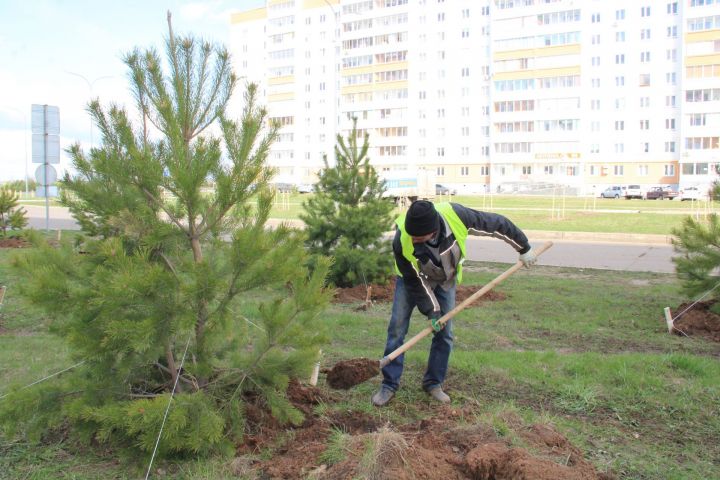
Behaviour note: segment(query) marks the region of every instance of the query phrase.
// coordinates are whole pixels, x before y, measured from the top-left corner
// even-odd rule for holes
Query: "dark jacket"
[[[448,252],[452,255],[455,266],[460,260],[459,250],[455,237],[445,223],[442,221],[437,245],[432,247],[426,243],[414,245],[414,255],[418,260],[421,267],[421,272],[416,271],[412,264],[404,257],[402,251],[400,230],[396,229],[393,245],[393,250],[396,263],[403,277],[405,287],[416,303],[419,310],[423,315],[440,317],[440,306],[433,292],[434,288],[440,284],[445,285],[454,282],[454,278],[449,279],[445,282],[434,282],[423,270],[428,271],[442,264],[436,252]],[[453,209],[467,228],[470,235],[495,237],[502,240],[509,244],[520,254],[525,253],[531,249],[527,238],[523,232],[508,219],[502,215],[474,210],[455,203],[451,203]]]

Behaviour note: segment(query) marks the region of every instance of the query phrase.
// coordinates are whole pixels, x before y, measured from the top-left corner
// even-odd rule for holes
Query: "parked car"
[[[278,182],[270,185],[273,187],[279,192],[285,193],[286,192],[290,193],[294,190],[294,186],[292,183]]]
[[[438,195],[454,195],[458,194],[456,189],[452,189],[448,187],[441,184],[436,184],[435,186],[436,190],[435,194]]]
[[[643,199],[643,191],[640,185],[628,185],[625,191],[625,195],[624,195],[626,199],[633,199],[631,198]]]
[[[678,198],[682,201],[688,200],[692,201],[707,200],[707,191],[702,190],[698,187],[686,187],[679,192]]]
[[[624,188],[620,186],[610,186],[600,194],[600,198],[620,198],[620,196],[624,196]]]
[[[674,191],[667,187],[653,187],[646,192],[645,198],[649,200],[654,200],[661,199],[659,200],[669,199],[671,200],[679,196],[679,192]]]
[[[314,191],[314,185],[310,184],[299,184],[297,188],[298,193],[302,194],[307,193],[313,193]]]

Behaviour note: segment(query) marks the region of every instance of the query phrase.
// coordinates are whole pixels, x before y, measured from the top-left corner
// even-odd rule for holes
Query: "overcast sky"
[[[25,178],[26,169],[31,178],[37,165],[33,165],[29,131],[31,104],[46,104],[60,107],[61,150],[78,141],[86,148],[91,144],[91,121],[85,109],[90,98],[99,97],[102,103],[133,104],[128,92],[127,69],[120,58],[135,47],[163,49],[163,39],[167,32],[166,13],[169,9],[173,15],[173,27],[176,33],[192,33],[214,42],[228,44],[230,13],[264,5],[264,0],[220,0],[198,1],[172,0],[125,0],[120,2],[107,0],[0,0],[0,181]],[[67,167],[68,158],[62,153],[60,172]],[[98,144],[97,128],[92,128],[92,142]]]

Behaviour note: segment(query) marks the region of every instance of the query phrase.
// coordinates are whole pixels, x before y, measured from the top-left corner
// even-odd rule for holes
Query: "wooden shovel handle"
[[[468,306],[518,270],[523,267],[523,263],[519,260],[517,263],[494,279],[440,318],[437,322],[443,325],[455,315],[463,310]],[[432,327],[426,327],[404,344],[380,360],[380,369],[386,366],[397,357],[406,351],[427,335],[434,331]],[[552,246],[553,242],[549,241],[534,251],[538,257]]]

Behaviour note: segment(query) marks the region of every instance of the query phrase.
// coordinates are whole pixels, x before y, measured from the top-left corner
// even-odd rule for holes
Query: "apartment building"
[[[684,39],[681,52],[682,58],[682,86],[681,97],[683,101],[682,115],[679,121],[681,136],[679,147],[680,179],[682,186],[710,184],[717,176],[717,169],[720,164],[720,148],[719,144],[720,126],[720,0],[687,0],[677,7],[684,10],[683,21]],[[673,13],[678,2],[672,2]]]
[[[713,0],[658,1],[572,0],[268,0],[264,8],[234,14],[231,44],[238,74],[259,83],[271,117],[283,124],[280,141],[274,146],[270,161],[279,169],[281,181],[311,182],[326,153],[332,157],[335,133],[346,135],[356,117],[358,129],[370,135],[372,163],[381,171],[429,169],[436,173],[437,181],[470,192],[529,190],[557,184],[581,193],[597,192],[612,184],[669,185],[676,186],[709,184],[717,177],[720,98],[720,2]]]

